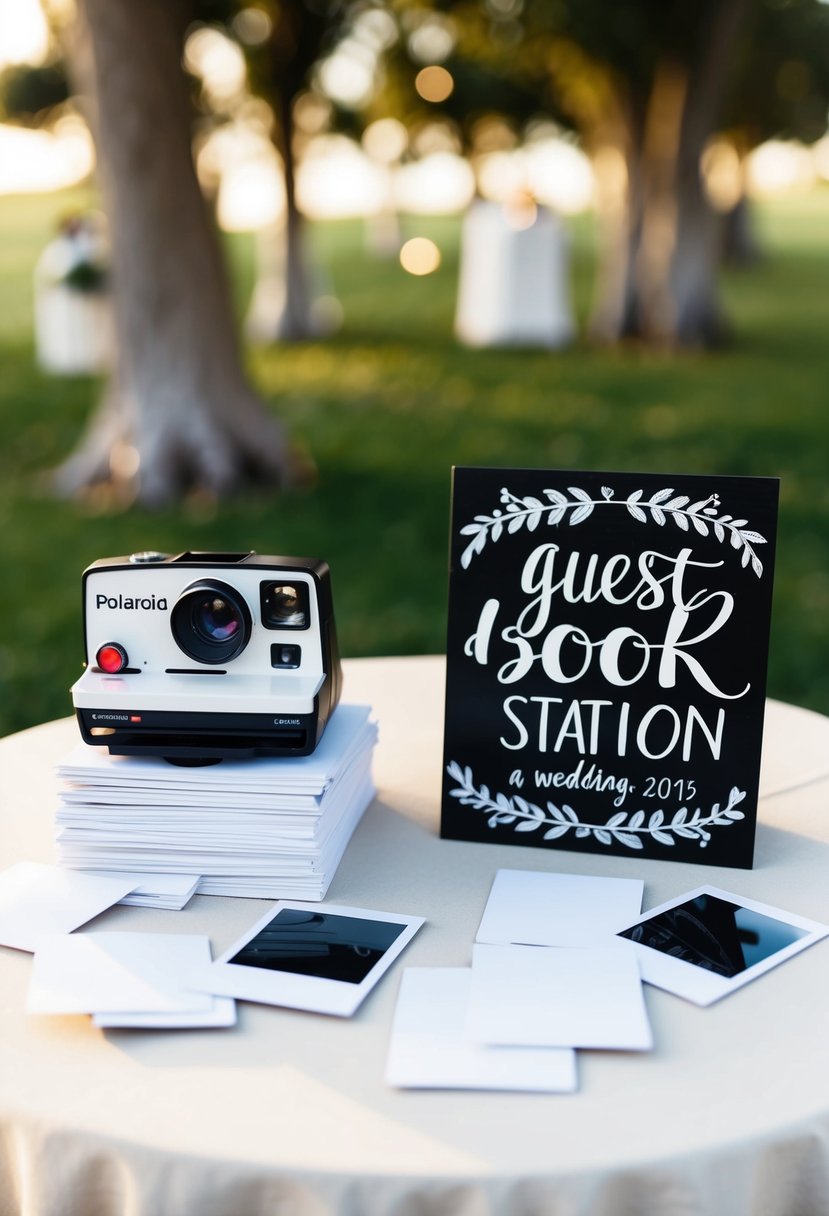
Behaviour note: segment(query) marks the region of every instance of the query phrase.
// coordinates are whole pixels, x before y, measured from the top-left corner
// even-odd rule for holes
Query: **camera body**
[[[301,756],[313,752],[338,701],[342,682],[328,566],[317,559],[262,556],[252,553],[185,552],[175,556],[148,552],[96,561],[82,574],[86,669],[71,691],[81,733],[88,744],[107,746],[112,754],[161,756],[182,763],[257,756]]]

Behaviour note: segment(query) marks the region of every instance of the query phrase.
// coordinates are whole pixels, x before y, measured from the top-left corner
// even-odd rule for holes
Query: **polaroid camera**
[[[154,551],[95,561],[83,574],[86,671],[71,689],[82,737],[89,744],[107,746],[112,754],[160,756],[182,764],[260,756],[302,756],[314,750],[340,697],[341,677],[328,566],[315,559],[260,556],[253,553],[186,552],[174,557]]]

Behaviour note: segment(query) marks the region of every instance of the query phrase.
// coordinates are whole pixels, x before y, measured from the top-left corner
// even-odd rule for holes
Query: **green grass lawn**
[[[318,462],[319,481],[313,490],[285,498],[261,493],[219,507],[198,499],[163,513],[100,514],[88,505],[56,503],[43,492],[42,474],[71,448],[98,389],[94,381],[49,379],[35,369],[31,333],[31,269],[58,216],[85,199],[83,194],[0,199],[0,410],[4,419],[0,452],[0,733],[70,712],[68,689],[81,663],[80,572],[92,559],[143,549],[217,548],[322,556],[331,563],[341,644],[345,655],[440,651],[444,643],[450,470],[452,463],[781,476],[781,513],[769,684],[771,695],[829,712],[829,290],[829,191],[766,206],[758,218],[768,258],[757,270],[729,273],[723,289],[737,340],[724,354],[675,356],[633,348],[599,351],[584,343],[565,353],[466,351],[451,338],[459,227],[455,219],[408,219],[406,233],[433,236],[444,253],[439,272],[420,280],[366,254],[359,223],[324,224],[313,232],[317,248],[345,310],[345,327],[333,341],[249,352],[251,378]],[[573,226],[574,282],[578,314],[586,314],[592,267],[590,223],[582,220]],[[252,243],[240,238],[230,243],[240,308],[250,290]]]

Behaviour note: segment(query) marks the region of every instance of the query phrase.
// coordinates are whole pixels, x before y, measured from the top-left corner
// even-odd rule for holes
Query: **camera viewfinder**
[[[260,601],[262,625],[268,629],[308,629],[310,621],[308,585],[300,581],[294,582],[286,581],[276,582],[261,582],[260,587]]]

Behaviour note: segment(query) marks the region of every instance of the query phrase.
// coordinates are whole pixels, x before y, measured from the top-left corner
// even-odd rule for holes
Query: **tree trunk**
[[[261,83],[276,113],[272,139],[282,161],[286,203],[285,225],[278,259],[271,258],[262,265],[264,272],[257,283],[253,307],[247,321],[248,332],[261,341],[291,341],[319,337],[331,332],[337,324],[330,309],[327,316],[320,306],[320,285],[307,244],[307,224],[297,204],[294,103],[307,84],[308,73],[319,58],[326,38],[343,15],[344,5],[311,3],[306,0],[281,0],[268,6],[274,20],[266,51],[266,71]]]
[[[717,277],[720,261],[720,221],[707,200],[701,174],[701,160],[706,141],[714,131],[727,80],[730,54],[748,7],[748,0],[724,0],[714,6],[696,57],[688,64],[667,57],[655,71],[640,139],[631,119],[625,137],[610,144],[617,158],[623,149],[628,181],[614,235],[608,245],[617,268],[599,277],[602,290],[594,316],[593,332],[605,341],[634,336],[646,341],[688,347],[713,347],[722,343],[728,331],[720,308]]]
[[[724,262],[733,267],[744,268],[755,266],[763,261],[763,250],[756,232],[752,204],[744,190],[732,207],[724,214],[722,254]]]
[[[296,167],[293,136],[293,97],[284,90],[279,93],[274,143],[282,161],[286,204],[284,228],[264,232],[259,242],[257,280],[245,326],[247,334],[258,342],[299,341],[320,337],[330,330],[323,317],[315,315],[315,288],[310,257],[307,246],[307,226],[296,199]]]
[[[118,373],[79,447],[57,473],[58,488],[68,495],[102,481],[150,506],[170,501],[194,487],[219,497],[255,479],[284,485],[297,471],[280,424],[248,386],[242,370],[228,288],[218,245],[198,184],[192,160],[189,99],[181,64],[182,39],[189,13],[184,0],[81,0],[78,13],[90,40],[100,170],[105,203],[110,222],[119,350]]]
[[[305,244],[305,223],[296,200],[296,169],[294,152],[293,99],[283,91],[280,96],[279,130],[281,134],[281,149],[284,172],[286,204],[285,251],[285,304],[279,336],[284,339],[296,340],[312,336],[311,307],[312,294],[309,285],[309,272]]]
[[[642,334],[654,340],[687,347],[711,347],[720,344],[725,332],[719,303],[717,277],[719,262],[719,220],[708,202],[701,176],[701,156],[710,127],[699,121],[698,109],[709,104],[703,80],[695,82],[688,70],[674,63],[661,65],[654,82],[650,104],[648,137],[645,143],[643,173],[646,182],[642,237],[638,254],[639,305]]]
[[[600,241],[595,304],[590,326],[592,336],[601,341],[614,341],[641,336],[636,272],[637,254],[641,240],[643,203],[641,172],[642,118],[620,102],[612,116],[591,132],[592,159],[596,181]]]

